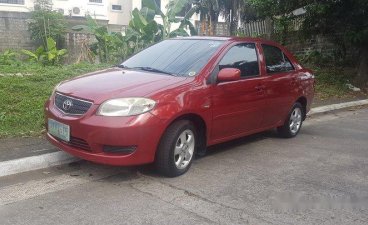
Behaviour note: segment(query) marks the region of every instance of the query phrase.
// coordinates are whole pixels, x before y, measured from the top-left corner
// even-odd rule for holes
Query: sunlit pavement
[[[189,172],[183,176],[176,178],[164,178],[156,174],[150,166],[124,168],[104,166],[83,162],[0,178],[0,224],[163,224],[368,224],[368,108],[363,108],[350,111],[343,111],[312,117],[307,120],[299,136],[293,139],[281,139],[272,131],[255,135],[210,148],[206,156],[195,160]]]

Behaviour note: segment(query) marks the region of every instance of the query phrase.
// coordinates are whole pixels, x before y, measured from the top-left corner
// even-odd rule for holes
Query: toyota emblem
[[[68,99],[63,102],[63,106],[62,106],[64,110],[68,111],[73,105],[72,101],[69,99]]]

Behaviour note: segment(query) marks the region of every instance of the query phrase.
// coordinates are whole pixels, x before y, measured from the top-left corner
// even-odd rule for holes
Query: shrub
[[[35,10],[31,14],[31,19],[28,24],[31,35],[31,38],[41,45],[45,48],[47,48],[47,38],[51,37],[58,42],[59,49],[62,45],[66,31],[66,22],[64,16],[60,13],[52,10],[52,2],[49,0],[35,0]]]
[[[0,54],[0,65],[12,65],[18,63],[18,61],[16,57],[17,57],[17,53],[15,51],[11,50],[6,50],[4,53]]]

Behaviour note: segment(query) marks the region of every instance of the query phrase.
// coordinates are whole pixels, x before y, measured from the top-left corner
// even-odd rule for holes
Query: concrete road
[[[212,147],[206,156],[195,160],[189,172],[183,176],[171,179],[161,177],[154,173],[150,166],[126,168],[109,167],[83,162],[0,178],[0,224],[69,224],[231,224],[368,224],[368,108],[362,108],[351,111],[343,111],[310,118],[306,122],[299,136],[293,139],[280,139],[271,131]]]

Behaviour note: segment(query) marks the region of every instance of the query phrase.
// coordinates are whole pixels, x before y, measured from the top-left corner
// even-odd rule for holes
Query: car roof
[[[238,41],[242,41],[257,42],[279,46],[279,44],[273,41],[268,40],[260,38],[247,37],[225,36],[190,36],[186,37],[177,37],[172,39],[177,39],[196,40],[209,40],[226,41],[233,42]]]

